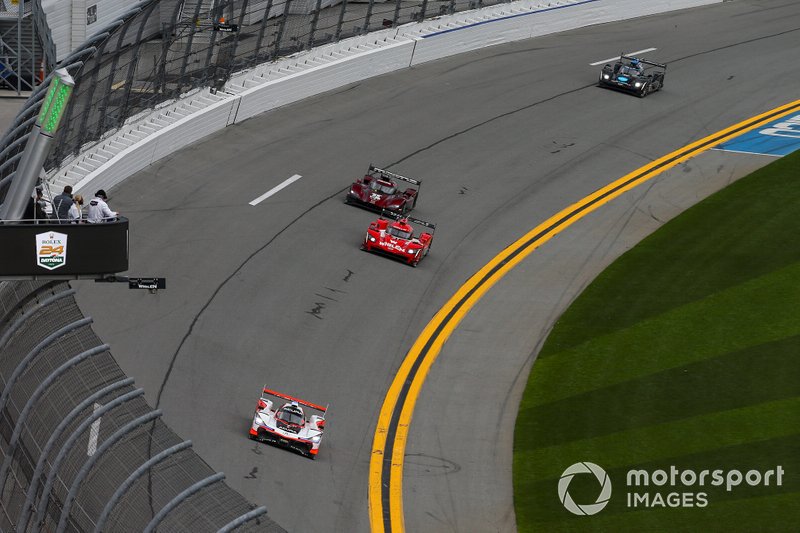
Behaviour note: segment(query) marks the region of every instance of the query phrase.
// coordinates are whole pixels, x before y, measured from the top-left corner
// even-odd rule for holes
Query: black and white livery
[[[666,68],[666,64],[657,63],[632,56],[623,55],[613,64],[606,64],[601,71],[599,79],[599,86],[617,89],[634,94],[642,98],[649,94],[659,90],[663,87]]]

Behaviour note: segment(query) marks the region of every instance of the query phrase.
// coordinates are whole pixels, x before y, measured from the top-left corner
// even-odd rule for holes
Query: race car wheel
[[[641,89],[638,95],[640,98],[645,98],[650,91],[650,84],[645,84]]]

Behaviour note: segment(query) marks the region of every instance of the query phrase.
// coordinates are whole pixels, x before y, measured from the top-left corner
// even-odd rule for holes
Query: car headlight
[[[606,74],[602,77],[607,80],[611,78],[610,77],[608,74]]]
[[[417,253],[419,251],[417,250],[412,249],[407,251],[408,254],[413,255]]]
[[[370,236],[369,237],[369,241],[372,242],[376,242],[376,239],[374,237]]]
[[[641,82],[635,82],[635,87],[639,88],[643,85],[642,84]]]
[[[321,439],[321,437],[319,436],[315,436],[311,438],[311,441],[314,443],[319,443]]]

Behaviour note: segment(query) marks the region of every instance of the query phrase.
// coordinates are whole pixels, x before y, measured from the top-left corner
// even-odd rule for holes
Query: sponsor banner
[[[62,233],[51,231],[50,232],[40,233],[35,236],[36,242],[36,265],[50,271],[66,265],[67,261],[67,246],[68,236]]]

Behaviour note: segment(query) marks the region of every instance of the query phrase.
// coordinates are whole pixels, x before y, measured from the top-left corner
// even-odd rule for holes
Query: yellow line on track
[[[470,310],[491,287],[531,253],[554,236],[601,206],[669,169],[719,144],[800,109],[800,99],[729,127],[664,156],[612,182],[549,218],[503,250],[463,284],[428,323],[407,354],[386,394],[379,416],[373,442],[369,472],[369,513],[372,533],[403,533],[402,480],[405,448],[414,407],[428,372],[448,338]]]

